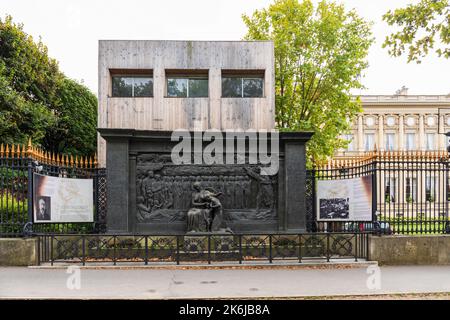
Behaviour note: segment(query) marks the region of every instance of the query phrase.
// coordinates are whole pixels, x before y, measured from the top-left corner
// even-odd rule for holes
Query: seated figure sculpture
[[[227,226],[223,218],[223,212],[222,205],[218,197],[221,193],[217,193],[207,189],[202,189],[200,182],[195,182],[193,186],[194,191],[192,195],[192,208],[190,208],[187,214],[188,232],[232,232]]]

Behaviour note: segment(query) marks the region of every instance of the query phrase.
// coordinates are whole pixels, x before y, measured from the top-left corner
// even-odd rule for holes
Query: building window
[[[370,151],[374,149],[374,134],[372,133],[367,133],[369,134],[365,134],[365,140],[364,145],[365,151]]]
[[[365,118],[365,122],[367,126],[371,127],[375,125],[375,119],[372,117],[370,116]]]
[[[406,124],[409,126],[414,126],[415,124],[415,118],[411,117],[408,117],[406,120]]]
[[[426,136],[426,150],[434,150],[435,148],[435,134],[433,133],[427,133]]]
[[[236,97],[241,98],[252,97],[263,97],[264,93],[264,75],[260,73],[258,74],[240,75],[227,72],[222,72],[222,97]]]
[[[153,78],[146,76],[112,76],[112,97],[153,97]]]
[[[394,117],[391,116],[387,118],[386,122],[389,127],[391,127],[395,125],[395,121],[396,122]]]
[[[391,151],[395,149],[395,134],[393,133],[387,133],[385,136],[385,150],[387,151]]]
[[[406,136],[406,145],[405,143],[406,150],[415,150],[415,133],[407,133]]]
[[[410,203],[417,202],[417,179],[415,178],[406,178],[406,191],[405,193],[406,199],[405,199],[407,203]]]
[[[396,198],[395,196],[396,192],[396,179],[392,177],[386,177],[385,180],[385,202],[388,203],[395,202]]]
[[[344,135],[344,140],[348,141],[348,142],[346,150],[349,151],[354,151],[354,147],[353,138],[354,140],[353,134],[348,134]]]
[[[435,177],[430,176],[426,176],[426,181],[425,189],[426,201],[429,202],[434,202],[435,200]]]
[[[189,77],[183,76],[168,76],[167,79],[167,97],[208,97],[208,78],[204,76],[199,76],[197,77],[193,76]]]

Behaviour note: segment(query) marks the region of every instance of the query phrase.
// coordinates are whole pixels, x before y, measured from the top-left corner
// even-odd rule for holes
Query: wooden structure
[[[250,129],[273,129],[275,125],[274,56],[273,41],[143,41],[101,40],[99,44],[99,100],[98,127],[104,129],[126,129],[172,131],[176,129],[199,130],[216,129],[220,130],[233,129],[245,130]],[[208,76],[208,97],[187,98],[179,98],[167,97],[166,79],[169,72],[187,73],[194,74],[200,72]],[[230,72],[241,74],[262,74],[264,81],[264,93],[262,97],[254,98],[222,98],[222,75]],[[114,74],[126,75],[145,74],[153,77],[153,95],[149,97],[112,97],[112,78]],[[99,136],[98,148],[99,162],[101,166],[105,166],[106,146],[104,140]]]

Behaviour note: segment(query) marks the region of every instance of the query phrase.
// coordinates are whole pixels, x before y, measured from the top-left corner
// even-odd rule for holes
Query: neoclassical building
[[[450,131],[450,95],[407,95],[407,89],[403,88],[393,95],[366,95],[360,97],[362,103],[363,111],[354,122],[350,133],[343,136],[350,141],[347,149],[338,151],[338,155],[350,155],[373,150],[385,151],[430,150],[445,150],[448,143],[445,133]]]
[[[447,215],[450,198],[450,178],[447,172],[446,162],[439,161],[450,143],[444,133],[450,132],[450,95],[407,95],[407,88],[403,88],[392,95],[370,95],[360,96],[363,112],[354,120],[350,133],[343,136],[350,141],[347,149],[337,151],[335,159],[357,159],[369,152],[377,150],[376,156],[377,162],[376,210],[385,218],[402,217],[406,218],[421,217],[443,217]]]

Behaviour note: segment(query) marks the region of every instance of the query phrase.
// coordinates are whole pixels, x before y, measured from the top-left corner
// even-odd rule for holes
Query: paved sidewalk
[[[186,270],[174,269],[80,269],[81,277],[81,289],[69,290],[66,285],[69,275],[63,267],[58,269],[5,267],[0,269],[0,298],[120,298],[133,299],[202,298],[285,297],[320,296],[403,293],[450,292],[450,266],[400,266],[398,267],[381,267],[381,289],[370,290],[367,286],[368,273],[366,268],[329,268],[325,269],[307,268],[237,269],[190,269]]]

